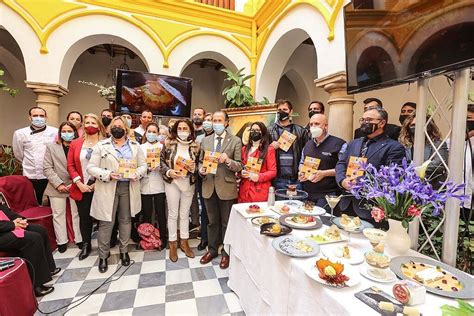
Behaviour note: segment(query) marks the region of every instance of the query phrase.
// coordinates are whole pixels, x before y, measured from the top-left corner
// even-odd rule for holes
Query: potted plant
[[[405,158],[401,165],[393,164],[389,166],[381,166],[378,170],[370,164],[363,166],[364,175],[356,179],[351,189],[351,193],[358,199],[366,199],[372,216],[377,223],[387,219],[390,227],[387,236],[387,245],[394,253],[401,254],[406,253],[410,247],[410,241],[407,231],[409,223],[415,218],[419,217],[425,212],[431,212],[434,217],[440,215],[448,198],[456,198],[462,202],[467,198],[462,193],[465,184],[455,184],[449,181],[445,182],[439,190],[434,190],[431,184],[425,177],[425,173],[429,160],[420,167],[416,168],[413,162],[408,164]]]
[[[5,176],[17,174],[21,174],[21,165],[16,159],[14,156],[13,152],[12,147],[6,145],[2,145],[0,148],[1,149],[0,156],[0,176]]]
[[[263,101],[257,102],[252,95],[250,87],[245,83],[255,75],[245,75],[243,72],[245,68],[242,68],[235,73],[228,69],[221,69],[227,76],[225,81],[229,81],[231,85],[225,88],[222,93],[225,97],[225,104],[227,108],[235,108],[252,106],[257,105],[266,105],[270,104],[269,100],[265,96]]]
[[[4,81],[0,79],[0,90],[4,91],[8,93],[13,97],[15,97],[19,91],[18,89],[14,89],[9,87],[8,86]],[[4,76],[4,70],[0,69],[0,77],[3,76]]]

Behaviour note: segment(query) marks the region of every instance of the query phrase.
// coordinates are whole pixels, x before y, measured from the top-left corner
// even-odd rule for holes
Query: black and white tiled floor
[[[183,252],[178,250],[179,259],[175,264],[168,259],[168,251],[149,251],[135,250],[135,245],[129,245],[130,259],[135,261],[121,278],[103,286],[88,299],[77,307],[67,312],[66,315],[227,315],[245,315],[238,301],[238,297],[227,287],[228,271],[220,269],[218,258],[206,265],[201,265],[199,261],[203,252],[198,252],[196,247],[200,240],[189,240],[197,257],[192,259],[186,258]],[[77,257],[79,249],[71,247],[64,253],[55,252],[54,257],[57,265],[63,269],[53,280],[55,291],[41,299],[39,303],[39,309],[46,313],[50,312],[79,299],[96,288],[108,277],[116,271],[119,261],[118,247],[113,248],[109,260],[109,270],[103,274],[99,273],[97,266],[98,260],[96,240],[93,240],[93,249],[91,255],[83,261],[79,261]],[[65,315],[67,307],[53,314],[54,315]],[[121,267],[120,271],[112,278],[116,279],[124,271],[125,267]],[[41,315],[38,311],[35,315]]]

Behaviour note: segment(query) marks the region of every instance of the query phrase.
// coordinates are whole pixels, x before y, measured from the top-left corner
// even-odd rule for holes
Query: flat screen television
[[[474,65],[474,0],[418,0],[390,1],[368,0],[354,0],[344,7],[345,39],[347,83],[348,93],[355,93],[372,90],[413,81],[472,66]]]
[[[140,113],[145,110],[150,110],[153,114],[161,116],[186,117],[190,117],[192,86],[192,79],[134,71],[124,70],[117,69],[116,100],[117,110],[121,112]]]

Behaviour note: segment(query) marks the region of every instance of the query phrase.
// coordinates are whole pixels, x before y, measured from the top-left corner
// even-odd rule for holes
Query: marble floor
[[[91,255],[83,261],[78,261],[79,248],[72,247],[63,253],[55,252],[54,257],[57,264],[63,270],[51,281],[55,288],[54,292],[40,299],[38,308],[45,313],[49,313],[73,302],[78,302],[68,307],[56,311],[51,315],[192,315],[245,315],[239,303],[238,298],[227,286],[228,276],[228,270],[220,270],[218,258],[206,265],[201,265],[199,260],[203,252],[198,252],[196,248],[200,240],[194,239],[190,243],[196,255],[193,259],[185,257],[184,253],[178,250],[179,259],[175,264],[168,259],[168,251],[148,251],[136,250],[134,245],[129,246],[130,257],[134,262],[127,270],[119,264],[119,253],[118,246],[112,249],[108,271],[103,274],[98,271],[98,260],[96,240],[93,241],[93,249]],[[79,303],[81,299],[104,282],[111,275],[109,282],[101,287],[95,292],[83,303],[72,309],[70,308]],[[42,315],[38,311],[35,315]]]

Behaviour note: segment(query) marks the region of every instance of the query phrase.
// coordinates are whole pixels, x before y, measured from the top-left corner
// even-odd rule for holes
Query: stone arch
[[[362,87],[374,85],[379,83],[397,79],[397,75],[395,67],[391,57],[384,48],[377,46],[371,46],[364,50],[357,61],[356,70],[357,82],[357,86],[362,86]]]

